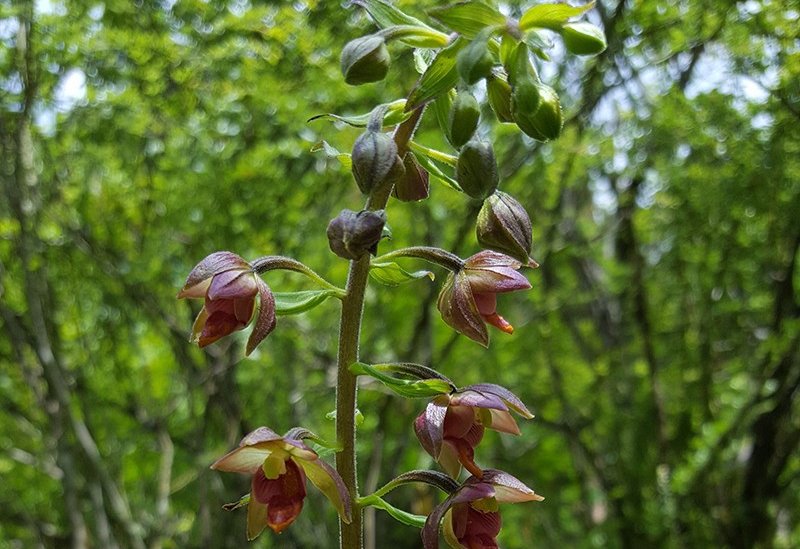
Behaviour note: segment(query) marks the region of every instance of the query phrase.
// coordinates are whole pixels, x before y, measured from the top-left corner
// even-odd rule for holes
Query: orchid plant
[[[606,48],[602,30],[580,19],[593,5],[536,4],[516,19],[506,16],[494,0],[472,0],[429,11],[430,25],[381,0],[353,0],[350,4],[367,11],[379,30],[345,44],[340,65],[347,84],[364,85],[385,79],[391,70],[391,48],[412,49],[419,76],[406,98],[384,103],[362,116],[323,115],[364,129],[348,155],[323,142],[317,148],[347,164],[366,202],[361,211],[343,210],[327,225],[330,251],[351,263],[345,288],[337,287],[296,259],[271,255],[248,261],[229,251],[212,252],[193,269],[178,297],[204,299],[190,338],[202,347],[253,325],[244,353],[248,355],[276,328],[276,313],[302,313],[334,297],[341,301],[336,397],[336,440],[329,444],[304,428],[291,428],[282,436],[264,426],[243,437],[239,446],[213,463],[212,469],[251,475],[251,492],[225,508],[247,507],[247,537],[252,540],[268,527],[277,534],[292,524],[302,510],[309,479],[340,513],[340,549],[362,549],[362,510],[369,505],[382,509],[403,523],[419,527],[425,549],[437,549],[442,529],[445,541],[454,549],[496,548],[501,521],[498,503],[537,501],[544,499],[509,473],[478,466],[475,455],[486,428],[518,436],[521,432],[513,416],[534,417],[524,403],[509,390],[489,382],[460,387],[431,366],[407,363],[368,364],[360,361],[360,333],[365,292],[370,279],[390,285],[411,281],[430,273],[405,271],[395,261],[409,259],[424,260],[449,271],[436,303],[445,324],[481,345],[489,347],[489,325],[509,335],[514,327],[497,312],[497,294],[526,290],[532,286],[520,269],[539,267],[531,257],[532,226],[524,206],[500,189],[499,171],[491,142],[483,137],[493,121],[481,115],[482,100],[498,123],[514,124],[533,140],[546,141],[559,137],[564,121],[557,93],[540,79],[536,65],[550,60],[548,50],[559,36],[568,54],[596,55]],[[357,479],[356,428],[357,378],[370,375],[403,398],[428,398],[413,426],[421,447],[446,471],[416,470],[401,474],[372,494],[359,494]],[[484,248],[465,260],[443,249],[421,246],[391,250],[378,257],[392,200],[412,202],[428,199],[431,180],[483,203],[476,220],[477,242]],[[424,518],[397,509],[382,498],[390,489],[418,481],[441,489],[447,497]],[[320,287],[278,301],[261,276],[274,269],[300,272]],[[413,139],[423,115],[433,117],[453,150],[437,151]],[[335,466],[328,465],[308,443],[334,450]],[[470,476],[460,482],[464,469]]]

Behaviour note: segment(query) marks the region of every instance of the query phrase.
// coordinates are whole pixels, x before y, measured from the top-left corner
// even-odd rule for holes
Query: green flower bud
[[[456,178],[463,191],[472,198],[483,200],[494,192],[499,183],[499,173],[491,143],[474,138],[463,146],[458,157],[456,168]]]
[[[497,191],[486,199],[478,215],[476,230],[478,243],[484,248],[500,252],[516,259],[523,264],[529,264],[532,244],[532,230],[530,218],[524,207],[510,195],[501,191]]]
[[[477,127],[480,114],[479,104],[473,94],[466,90],[461,90],[457,94],[452,104],[449,115],[448,133],[451,144],[458,149],[471,139]]]
[[[347,84],[356,85],[380,81],[384,79],[388,71],[391,59],[383,37],[376,35],[369,35],[349,41],[342,50],[341,61],[341,69]]]
[[[558,96],[554,89],[544,84],[540,83],[536,86],[540,100],[539,107],[532,113],[524,107],[524,100],[518,103],[517,88],[512,94],[512,112],[515,121],[521,130],[529,136],[543,142],[559,137],[563,126],[563,115]]]
[[[577,22],[564,24],[560,31],[566,47],[570,53],[578,55],[596,55],[604,51],[607,46],[605,37],[603,31],[593,24],[586,22]]]
[[[357,138],[354,144],[352,152],[352,172],[361,192],[368,195],[378,186],[389,178],[395,169],[395,164],[399,162],[402,168],[402,163],[397,154],[397,147],[393,138],[384,132],[368,129]]]
[[[417,201],[425,199],[429,196],[429,174],[419,163],[413,153],[408,152],[403,159],[403,164],[405,171],[403,175],[396,179],[392,195],[399,200],[406,202]]]
[[[509,123],[514,121],[511,110],[511,98],[512,92],[511,87],[507,81],[503,78],[495,76],[491,76],[487,81],[487,94],[489,103],[499,121],[503,123]]]
[[[488,48],[488,41],[491,35],[488,28],[480,33],[466,46],[458,52],[456,60],[457,69],[459,74],[464,81],[471,85],[476,83],[483,78],[489,75],[493,66],[495,63],[494,58]]]
[[[345,259],[356,260],[369,252],[374,256],[377,252],[377,246],[383,235],[383,230],[386,220],[386,214],[384,210],[373,211],[363,210],[357,213],[346,208],[328,224],[327,233],[330,249],[337,255]]]

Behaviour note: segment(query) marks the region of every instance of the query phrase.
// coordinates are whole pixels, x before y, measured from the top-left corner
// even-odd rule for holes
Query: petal
[[[191,292],[193,288],[202,282],[220,273],[231,270],[240,269],[250,269],[250,265],[246,261],[236,254],[226,251],[221,251],[210,254],[194,267],[188,276],[185,284],[177,298],[188,297],[196,297],[193,295],[185,295],[184,292]]]
[[[453,494],[434,508],[429,515],[421,532],[424,549],[438,549],[439,545],[439,525],[444,515],[453,503]]]
[[[266,442],[279,441],[277,440],[283,441],[283,438],[272,430],[262,426],[248,433],[240,442],[240,446],[251,446]]]
[[[306,496],[305,477],[303,470],[296,465],[291,459],[284,461],[284,473],[274,478],[267,478],[263,467],[259,467],[253,475],[252,482],[251,494],[258,502],[271,505],[273,498],[280,497],[287,498],[293,500],[298,499],[302,500]]]
[[[304,499],[295,499],[279,496],[272,499],[268,505],[267,524],[275,533],[280,533],[293,522],[299,515],[303,507]]]
[[[475,384],[458,390],[451,396],[451,406],[457,406],[459,405],[480,408],[503,410],[508,410],[508,406],[499,396],[492,393],[475,390]]]
[[[501,268],[495,267],[488,269],[479,269],[465,270],[471,288],[473,292],[485,292],[502,293],[520,290],[530,289],[531,285],[525,276],[518,272],[510,268],[503,267]]]
[[[444,435],[444,425],[448,408],[449,398],[447,395],[441,395],[433,399],[426,407],[424,414],[424,420],[420,422],[419,428],[424,430],[423,436],[418,433],[418,437],[423,447],[436,460],[441,450],[441,446]],[[415,421],[415,430],[419,427]],[[429,447],[425,446],[429,440]]]
[[[501,316],[496,313],[489,315],[482,315],[483,320],[499,329],[501,331],[510,334],[512,334],[514,330],[513,326],[509,323]]]
[[[203,307],[196,318],[193,325],[192,330],[189,341],[192,343],[197,343],[203,330],[205,323],[209,316],[208,310],[204,307]]]
[[[445,285],[439,295],[437,305],[443,319],[447,324],[460,333],[483,345],[488,347],[488,332],[475,303],[466,275],[461,271],[456,275],[450,274]]]
[[[252,332],[248,340],[245,353],[248,357],[252,352],[269,334],[274,329],[276,324],[275,303],[274,297],[270,289],[267,285],[260,277],[256,277],[256,282],[260,299],[259,312]]]
[[[468,506],[468,523],[469,525],[467,534],[482,538],[488,538],[493,539],[499,534],[502,524],[502,519],[499,512],[493,511],[487,512],[476,509],[472,506]]]
[[[499,385],[487,383],[469,385],[463,388],[462,391],[471,390],[486,394],[486,393],[493,394],[501,398],[511,409],[528,419],[535,417],[517,396],[509,390]]]
[[[267,525],[268,521],[267,516],[267,506],[256,501],[255,498],[251,498],[248,504],[247,529],[247,537],[248,541],[251,541],[257,537],[264,529]]]
[[[494,497],[496,492],[495,488],[490,482],[486,481],[486,474],[492,469],[487,469],[484,473],[484,479],[479,478],[471,475],[453,495],[453,503],[467,503],[489,498]]]
[[[475,410],[469,406],[455,406],[451,405],[447,409],[444,421],[443,436],[446,438],[460,438],[467,434],[475,422]]]
[[[203,280],[192,286],[185,287],[176,295],[177,299],[192,298],[204,298],[211,283],[211,278]]]
[[[496,312],[496,294],[491,292],[473,292],[473,296],[479,313],[482,316],[490,315]]]
[[[440,454],[437,460],[439,464],[450,477],[454,479],[458,478],[461,471],[462,464],[459,457],[458,448],[453,444],[452,440],[445,440],[442,445]]]
[[[252,297],[238,298],[233,299],[233,313],[236,319],[241,323],[245,325],[249,324],[252,319],[253,318],[256,306],[255,298],[253,295]]]
[[[542,501],[544,498],[536,493],[516,478],[509,474],[498,470],[488,469],[484,470],[483,483],[489,483],[494,486],[495,496],[498,502],[503,503],[512,503],[528,501]]]
[[[319,456],[316,452],[300,440],[289,438],[284,438],[283,441],[285,450],[294,458],[309,461],[317,460]]]
[[[465,259],[465,267],[469,269],[481,269],[497,267],[509,267],[513,269],[517,269],[521,267],[521,263],[515,259],[507,255],[497,252],[489,250],[484,250]]]
[[[496,431],[517,435],[521,435],[520,429],[512,416],[508,411],[490,410],[491,418],[491,424],[485,426]]]
[[[223,299],[229,299],[255,296],[258,291],[255,272],[249,270],[231,270],[218,274],[213,277],[207,293],[207,297],[212,300]]]
[[[351,502],[349,494],[342,479],[336,471],[326,463],[320,459],[310,461],[302,459],[295,461],[304,471],[310,480],[327,498],[332,503],[339,513],[345,523],[351,523]]]
[[[255,474],[260,468],[266,458],[272,453],[271,449],[265,447],[247,446],[240,446],[240,447],[228,453],[214,462],[211,466],[212,469],[229,472],[234,472],[251,474]]]
[[[442,523],[442,531],[444,539],[451,548],[458,549],[469,549],[460,543],[455,524],[457,520],[454,516],[454,509],[451,508],[444,516]],[[460,526],[460,521],[458,521]]]
[[[198,339],[198,343],[201,348],[213,343],[226,336],[238,330],[243,329],[246,325],[238,321],[232,313],[225,310],[211,312],[206,320]]]

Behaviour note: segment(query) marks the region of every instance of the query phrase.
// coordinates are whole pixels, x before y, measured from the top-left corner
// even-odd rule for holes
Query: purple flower
[[[530,501],[540,501],[545,499],[511,475],[501,471],[488,469],[483,472],[483,478],[471,476],[452,494],[430,513],[421,533],[425,549],[439,549],[439,526],[441,522],[445,540],[453,549],[494,549],[498,547],[496,537],[501,529],[502,521],[498,509],[498,503],[512,503]]]
[[[319,458],[318,454],[300,440],[289,436],[281,437],[267,427],[260,427],[243,438],[238,448],[230,452],[212,464],[211,468],[216,470],[252,474],[251,492],[248,500],[247,536],[249,541],[258,536],[267,526],[278,534],[296,519],[302,509],[306,493],[306,477],[322,491],[335,507],[345,522],[350,522],[350,498],[343,482],[337,472]],[[243,503],[244,499],[238,504],[231,504],[226,508],[234,508]]]
[[[497,252],[485,250],[468,258],[461,269],[450,274],[438,298],[437,306],[445,322],[459,332],[488,347],[488,335],[486,322],[507,333],[513,333],[513,327],[496,312],[496,294],[532,288],[527,279],[516,271],[523,265],[513,258]]]
[[[495,384],[477,384],[458,389],[453,394],[437,396],[415,420],[415,431],[418,439],[423,447],[445,470],[452,478],[457,478],[463,465],[471,474],[479,478],[484,474],[474,460],[474,450],[482,438],[486,427],[501,432],[519,435],[520,431],[511,413],[513,411],[528,419],[534,417],[522,402],[509,390]]]
[[[250,264],[234,253],[224,251],[213,253],[205,258],[191,271],[183,288],[178,294],[177,298],[202,298],[206,301],[194,323],[190,340],[197,343],[202,348],[236,331],[244,329],[255,319],[255,325],[247,343],[246,352],[248,356],[255,348],[274,328],[276,323],[274,298],[270,289],[256,273]],[[256,299],[257,295],[260,301],[256,319]]]

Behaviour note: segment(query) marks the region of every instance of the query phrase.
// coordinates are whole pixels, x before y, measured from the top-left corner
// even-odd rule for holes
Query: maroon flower
[[[437,306],[445,322],[459,332],[488,347],[488,336],[486,322],[507,333],[513,333],[513,327],[496,312],[496,294],[532,288],[527,279],[516,271],[523,265],[513,258],[497,252],[486,250],[472,256],[465,261],[461,269],[448,275],[447,280],[439,296]]]
[[[512,503],[528,501],[541,501],[543,498],[510,474],[496,470],[487,469],[481,478],[471,476],[451,495],[431,512],[421,532],[425,549],[439,549],[439,525],[441,521],[445,540],[453,549],[494,549],[498,547],[496,538],[501,528],[502,520],[498,510],[498,503]]]
[[[256,273],[250,264],[234,253],[224,251],[212,253],[204,259],[191,271],[183,288],[178,294],[177,298],[202,298],[206,301],[194,323],[190,340],[198,343],[201,348],[248,326],[256,316],[256,296],[261,300],[254,328],[247,342],[246,352],[248,356],[255,348],[274,328],[276,323],[274,298],[270,289]]]
[[[445,470],[452,478],[457,478],[463,465],[471,474],[479,478],[484,474],[474,460],[474,450],[482,438],[486,427],[501,432],[519,435],[520,431],[510,412],[513,411],[528,419],[534,417],[523,403],[510,391],[500,386],[492,384],[477,384],[458,389],[453,394],[437,396],[415,420],[415,431],[418,439],[423,447]]]
[[[260,427],[243,438],[238,448],[230,452],[211,465],[211,469],[252,474],[251,493],[237,503],[225,506],[230,509],[246,504],[248,508],[247,531],[249,540],[255,539],[267,526],[279,534],[296,519],[302,509],[306,493],[306,477],[322,491],[335,507],[346,522],[350,522],[350,500],[347,490],[337,472],[319,458],[318,454],[301,441],[288,434],[282,437],[266,427]]]

